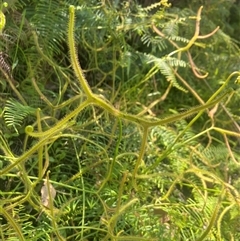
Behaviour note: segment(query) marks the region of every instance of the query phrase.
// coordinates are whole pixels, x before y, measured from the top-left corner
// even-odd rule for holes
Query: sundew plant
[[[0,62],[1,82],[0,178],[1,196],[0,217],[1,227],[0,232],[1,240],[82,240],[86,241],[111,240],[190,240],[239,240],[240,181],[239,176],[240,155],[239,150],[240,143],[239,110],[239,87],[240,79],[239,42],[233,39],[219,26],[207,14],[214,1],[210,5],[202,3],[195,11],[189,8],[179,8],[171,1],[162,0],[147,6],[135,1],[44,1],[20,1],[2,3],[0,29],[1,27]],[[223,62],[227,68],[222,68]]]

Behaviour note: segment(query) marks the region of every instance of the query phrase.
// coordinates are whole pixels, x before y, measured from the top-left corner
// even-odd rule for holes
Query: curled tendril
[[[8,4],[9,3],[5,2],[1,5],[6,8],[7,6],[8,8]]]
[[[25,130],[26,134],[30,134],[31,133],[35,130],[34,129],[32,125],[29,125],[25,127]]]

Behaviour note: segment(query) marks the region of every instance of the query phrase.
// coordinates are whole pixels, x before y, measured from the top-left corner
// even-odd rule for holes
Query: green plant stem
[[[25,240],[22,233],[21,228],[10,214],[6,211],[5,211],[3,207],[0,208],[0,214],[1,212],[8,221],[12,227],[15,231],[19,239],[19,240],[23,241]]]
[[[224,189],[219,197],[218,201],[215,207],[215,209],[213,213],[209,223],[206,229],[202,234],[196,241],[202,241],[206,238],[216,221],[218,216],[219,211],[221,207],[222,201],[226,192]]]
[[[158,164],[159,166],[160,161],[168,155],[172,151],[173,145],[174,147],[179,140],[184,134],[203,113],[204,109],[201,110],[199,110],[199,112],[189,123],[186,127],[176,138],[166,151],[164,151],[161,157],[158,161],[153,164],[149,169],[154,169]],[[211,102],[224,90],[226,89],[228,84],[232,77],[236,75],[239,76],[240,76],[240,71],[234,71],[236,72],[231,73],[227,79],[224,83],[208,100],[204,105],[206,106],[207,105],[214,102]],[[221,99],[223,99],[227,94],[231,93],[231,91],[228,91],[223,94]],[[217,101],[219,102],[215,102],[215,104],[219,103],[221,100]],[[208,107],[204,108],[207,109]],[[203,106],[202,104],[201,106]]]
[[[94,96],[85,78],[82,70],[79,63],[77,55],[75,43],[74,38],[74,34],[75,8],[73,5],[70,5],[69,10],[69,20],[68,37],[68,41],[70,53],[70,57],[72,65],[73,68],[83,90],[88,97]]]
[[[23,162],[28,160],[29,157],[33,154],[41,147],[45,145],[51,140],[51,141],[55,140],[61,136],[60,134],[56,135],[57,134],[53,132],[51,135],[46,136],[46,137],[41,139],[40,141],[19,157],[13,159],[13,163],[4,168],[5,169],[0,170],[0,175],[3,175],[7,173],[15,167]]]
[[[233,208],[233,207],[237,204],[233,203],[231,204],[224,209],[219,216],[218,220],[217,221],[217,228],[218,240],[223,240],[221,236],[222,236],[221,233],[222,233],[221,230],[221,226],[222,220],[225,214]]]
[[[98,190],[98,193],[102,190],[106,183],[109,181],[112,174],[113,168],[117,158],[119,149],[120,143],[122,139],[122,124],[120,118],[119,121],[119,133],[118,140],[116,144],[114,155],[114,157],[110,164],[109,163],[109,167],[108,169],[106,178],[104,180]]]
[[[144,128],[143,132],[143,136],[142,137],[140,150],[135,166],[133,173],[133,187],[134,185],[136,189],[136,177],[138,169],[141,164],[141,163],[143,160],[146,146],[148,135],[148,128]]]

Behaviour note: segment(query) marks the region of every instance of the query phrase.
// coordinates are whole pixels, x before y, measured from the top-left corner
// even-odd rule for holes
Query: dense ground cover
[[[1,90],[0,183],[1,192],[0,229],[1,240],[196,240],[239,240],[240,181],[239,176],[240,154],[239,100],[240,66],[238,30],[240,16],[239,3],[234,1],[159,1],[155,3],[150,1],[73,1],[20,1],[9,1],[7,7],[2,6],[0,53]]]

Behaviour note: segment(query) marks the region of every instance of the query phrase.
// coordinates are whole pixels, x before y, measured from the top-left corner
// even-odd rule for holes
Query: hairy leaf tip
[[[75,9],[74,5],[70,5],[69,7],[69,11],[70,13],[74,13]]]
[[[240,75],[239,75],[236,80],[235,82],[236,84],[240,84]]]

